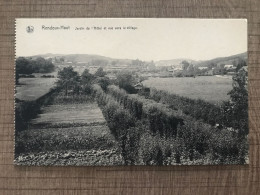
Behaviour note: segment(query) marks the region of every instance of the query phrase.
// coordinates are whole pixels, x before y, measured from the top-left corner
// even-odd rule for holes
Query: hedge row
[[[140,136],[140,131],[135,119],[128,110],[124,109],[119,103],[115,101],[113,97],[105,93],[99,85],[94,85],[93,87],[94,95],[96,99],[98,104],[102,110],[104,116],[107,122],[111,132],[119,143],[121,147],[122,151],[122,155],[126,164],[135,164],[138,160],[138,147]]]
[[[167,106],[161,103],[155,103],[154,101],[146,99],[137,95],[132,95],[128,94],[123,90],[115,86],[109,86],[107,91],[121,106],[130,111],[130,112],[136,119],[140,119],[148,121],[150,131],[156,134],[164,135],[166,139],[173,137],[176,144],[181,146],[178,148],[175,147],[171,152],[163,152],[164,150],[159,148],[162,152],[163,160],[164,162],[169,156],[173,155],[176,163],[181,163],[184,159],[188,159],[191,162],[198,159],[211,160],[213,164],[230,163],[230,164],[237,163],[245,164],[245,157],[247,154],[247,145],[246,138],[240,138],[238,134],[227,129],[218,129],[201,121],[196,120],[196,118],[189,117],[171,109],[167,108]],[[198,100],[202,106],[203,101]]]
[[[159,133],[162,136],[176,136],[177,130],[178,125],[183,125],[183,115],[166,107],[166,106],[160,103],[157,103],[151,100],[148,100],[140,96],[127,94],[124,90],[113,85],[108,87],[107,92],[114,97],[116,101],[126,109],[129,110],[132,115],[139,120],[141,119],[145,119],[148,121],[151,132],[155,134]]]
[[[50,91],[36,100],[32,101],[21,101],[18,99],[16,99],[15,110],[15,127],[16,133],[26,129],[27,125],[28,122],[33,118],[35,118],[40,111],[40,108],[44,105],[48,105],[53,99],[53,94],[59,90],[57,89],[51,89]]]
[[[148,97],[158,102],[160,102],[164,104],[168,104],[171,109],[175,110],[179,110],[183,111],[184,114],[189,115],[196,119],[201,119],[205,122],[209,124],[213,125],[217,124],[224,125],[224,119],[223,117],[224,111],[220,106],[198,99],[197,100],[180,96],[164,91],[155,89],[156,88],[152,88],[150,92],[150,96]]]

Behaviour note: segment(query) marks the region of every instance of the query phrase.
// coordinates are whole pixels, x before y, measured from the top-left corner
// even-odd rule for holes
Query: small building
[[[134,85],[135,89],[139,91],[140,90],[143,88],[143,84],[140,82]]]
[[[227,70],[233,69],[235,67],[232,65],[226,65],[223,67]]]
[[[199,70],[204,70],[208,69],[208,67],[198,67]]]

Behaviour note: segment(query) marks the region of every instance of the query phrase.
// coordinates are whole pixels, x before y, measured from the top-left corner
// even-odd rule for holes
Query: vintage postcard
[[[19,165],[65,165],[88,166],[143,165],[200,165],[249,164],[248,123],[248,86],[247,23],[246,19],[205,19],[141,18],[96,18],[52,19],[24,19],[16,19],[15,110],[15,147],[14,164]]]

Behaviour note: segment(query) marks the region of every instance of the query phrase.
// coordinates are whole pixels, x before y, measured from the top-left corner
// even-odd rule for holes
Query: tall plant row
[[[142,153],[127,151],[121,151],[126,154],[131,153],[132,155],[131,160],[135,161],[134,158],[135,154],[147,164],[154,162],[157,164],[165,164],[170,159],[168,163],[173,161],[178,164],[186,160],[190,162],[201,160],[210,160],[217,163],[245,163],[246,149],[245,139],[241,138],[237,134],[226,129],[218,129],[202,122],[167,108],[167,106],[144,98],[137,95],[132,95],[128,94],[123,90],[115,86],[109,86],[106,95],[101,88],[96,86],[96,94],[98,102],[103,108],[106,119],[108,119],[111,130],[116,137],[122,142],[126,150],[127,140],[132,139],[132,149],[140,147],[145,144],[152,148],[150,152],[154,153],[154,155],[150,155],[147,149],[142,149]],[[150,131],[150,135],[141,131],[145,128]],[[140,123],[144,124],[144,128],[140,128]],[[158,142],[155,143],[154,139]]]
[[[126,109],[129,110],[132,115],[139,120],[144,119],[148,121],[150,131],[155,134],[161,134],[159,136],[172,137],[177,135],[177,129],[178,125],[183,125],[183,119],[181,114],[175,111],[171,110],[164,105],[144,98],[135,94],[128,94],[122,89],[120,89],[116,86],[112,85],[109,86],[107,91],[110,95],[114,97],[116,101]]]

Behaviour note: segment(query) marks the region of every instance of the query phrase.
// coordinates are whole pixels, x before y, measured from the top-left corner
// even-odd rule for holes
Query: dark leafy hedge
[[[160,102],[164,104],[168,104],[171,108],[175,110],[179,110],[183,111],[184,114],[189,115],[195,118],[196,119],[201,119],[205,122],[212,125],[219,124],[223,124],[223,110],[220,106],[198,99],[197,100],[188,98],[173,94],[170,93],[165,91],[159,90],[152,88],[149,97],[157,102]]]
[[[148,121],[151,132],[155,134],[159,133],[162,136],[176,136],[177,130],[177,126],[183,124],[183,120],[182,115],[177,112],[173,111],[162,104],[154,102],[155,101],[148,100],[138,95],[132,95],[128,94],[123,90],[115,86],[108,86],[108,93],[112,95],[118,103],[119,102],[125,109],[129,110],[132,115],[139,120],[142,119],[147,119]]]
[[[200,100],[195,101],[199,103],[193,107],[194,111],[186,109],[191,113],[196,114],[197,117],[193,118],[167,107],[167,104],[157,103],[151,100],[146,99],[137,95],[132,95],[128,94],[123,90],[115,86],[109,86],[107,92],[111,95],[110,98],[115,101],[127,110],[138,120],[147,122],[147,127],[154,136],[154,138],[147,137],[147,139],[155,139],[159,142],[163,142],[166,144],[157,144],[153,141],[155,145],[149,146],[155,151],[150,151],[156,155],[149,154],[149,151],[145,152],[143,158],[145,164],[167,164],[167,159],[174,158],[175,163],[185,163],[185,161],[194,162],[199,164],[199,160],[210,160],[214,164],[228,163],[232,164],[237,163],[243,164],[247,155],[247,145],[246,138],[241,138],[237,133],[226,128],[216,128],[211,125],[216,123],[216,121],[210,121],[208,124],[199,119],[203,116],[204,118],[208,117],[212,117],[217,120],[217,116],[219,116],[217,106],[209,104]],[[191,104],[194,100],[186,99],[186,102]],[[166,141],[172,138],[172,143]],[[206,109],[209,116],[206,116],[205,109]],[[140,149],[141,151],[145,151],[147,149]],[[201,107],[203,104],[206,108]],[[157,137],[159,134],[161,138]],[[182,106],[185,106],[183,102]],[[165,96],[166,98],[170,96]]]

